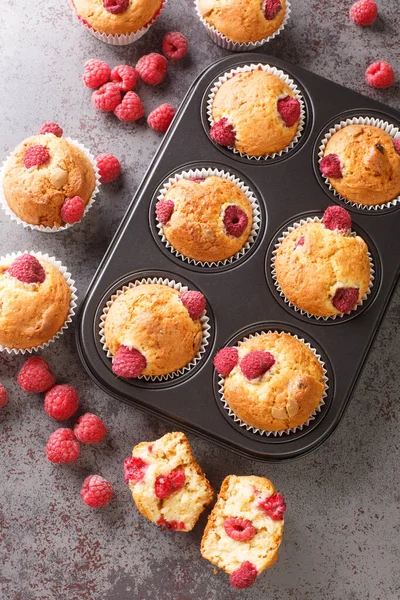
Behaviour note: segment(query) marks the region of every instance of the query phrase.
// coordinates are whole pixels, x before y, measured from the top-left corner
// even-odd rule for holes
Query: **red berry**
[[[23,254],[15,259],[8,268],[7,271],[8,275],[14,277],[24,283],[44,283],[46,276],[46,274],[44,269],[37,258],[29,254]]]
[[[298,100],[290,96],[287,96],[278,100],[277,105],[277,109],[282,119],[287,127],[291,127],[297,123],[300,117],[300,104]]]
[[[127,92],[123,99],[121,103],[115,108],[114,113],[121,121],[128,122],[133,122],[139,119],[144,116],[144,108],[142,103],[138,95],[134,92]]]
[[[279,13],[282,9],[282,6],[280,0],[266,0],[266,2],[264,10],[264,15],[267,20],[273,20]]]
[[[168,59],[173,60],[178,60],[184,57],[188,50],[188,42],[186,37],[182,33],[178,32],[169,32],[164,36],[162,44],[162,50],[164,54]]]
[[[147,361],[143,354],[138,350],[134,348],[130,349],[122,344],[114,357],[113,362],[112,369],[115,375],[126,378],[137,378],[143,372],[147,365]]]
[[[377,17],[378,12],[376,3],[372,0],[359,0],[351,6],[350,11],[350,17],[356,25],[363,26],[368,26],[374,23]]]
[[[78,418],[78,420],[74,427],[74,433],[76,437],[80,442],[92,444],[100,442],[103,440],[106,434],[107,430],[101,418],[91,413],[86,413]]]
[[[240,518],[236,517],[228,517],[224,522],[224,527],[225,531],[229,537],[237,541],[243,541],[243,542],[251,540],[256,534],[256,529],[250,520]]]
[[[206,301],[204,296],[201,292],[195,291],[186,291],[179,296],[182,302],[188,311],[189,315],[192,319],[192,320],[196,320],[200,318],[204,312],[206,307]]]
[[[136,66],[136,70],[143,81],[150,85],[157,85],[163,81],[168,71],[168,62],[165,57],[157,53],[150,53],[152,54],[145,55],[139,60]]]
[[[100,179],[101,183],[109,183],[115,180],[119,176],[121,171],[121,167],[120,163],[116,157],[111,154],[101,154],[96,157],[96,163],[99,170]]]
[[[126,11],[129,6],[129,1],[131,0],[102,0],[103,5],[106,10],[112,14],[120,14]]]
[[[226,233],[236,238],[240,237],[244,232],[248,224],[248,218],[246,214],[239,206],[235,205],[229,205],[225,210],[223,220],[224,225]]]
[[[39,135],[42,134],[51,133],[57,137],[62,137],[63,133],[63,131],[61,127],[57,124],[53,122],[45,122],[40,129],[38,133]]]
[[[189,178],[189,181],[192,181],[199,184],[203,183],[205,180],[205,178]]]
[[[337,179],[343,177],[339,155],[332,153],[324,156],[320,162],[319,167],[320,165],[320,170],[323,176],[327,178],[333,178]]]
[[[119,88],[121,92],[126,92],[130,91],[135,87],[137,80],[137,74],[134,68],[128,65],[118,65],[112,69],[111,74],[111,81]]]
[[[60,428],[51,434],[46,446],[47,459],[54,463],[70,463],[75,461],[79,457],[80,449],[79,443],[76,439],[72,430],[68,428]]]
[[[175,109],[169,104],[162,104],[150,113],[147,119],[148,124],[153,130],[161,132],[166,132],[175,114]]]
[[[7,391],[1,383],[0,386],[0,408],[2,408],[6,405],[7,401]]]
[[[169,220],[171,216],[174,209],[174,201],[167,199],[169,200],[161,200],[157,202],[155,210],[156,210],[156,214],[158,221],[162,224],[166,224]]]
[[[399,154],[400,156],[400,138],[397,138],[393,140],[393,144],[395,149],[398,155]]]
[[[240,360],[240,367],[244,376],[249,380],[257,379],[266,373],[275,363],[275,359],[271,353],[264,351],[255,350],[248,353]]]
[[[305,236],[301,236],[296,242],[294,246],[294,250],[295,249],[299,246],[303,246],[305,241]]]
[[[256,567],[249,561],[244,561],[239,569],[235,570],[230,577],[230,582],[233,587],[241,589],[247,588],[254,584],[257,577],[258,572]]]
[[[94,59],[91,59],[85,63],[84,67],[84,71],[83,80],[86,87],[93,89],[102,86],[110,80],[111,70],[108,64],[102,61]]]
[[[377,88],[388,88],[394,83],[395,79],[395,75],[393,69],[391,65],[385,61],[379,61],[372,64],[367,68],[366,73],[366,80],[368,84],[372,87]]]
[[[49,364],[42,358],[38,356],[35,356],[28,359],[23,366],[18,374],[17,381],[21,388],[26,392],[40,393],[49,390],[55,383],[55,378],[52,372],[51,372]]]
[[[181,469],[175,469],[168,475],[161,475],[156,478],[155,485],[155,495],[161,499],[165,499],[169,497],[174,493],[180,490],[184,485],[186,478],[185,472]]]
[[[80,221],[84,214],[85,209],[85,205],[81,197],[75,196],[71,198],[66,198],[60,209],[60,214],[61,218],[65,223],[69,224],[73,224]]]
[[[234,146],[236,138],[235,131],[233,125],[229,123],[227,118],[223,117],[218,121],[214,123],[210,129],[210,137],[218,144],[222,146]]]
[[[95,107],[100,110],[104,112],[110,112],[114,111],[116,107],[120,104],[121,100],[121,94],[119,88],[113,83],[106,83],[97,90],[93,92],[92,97],[92,102]]]
[[[359,292],[358,288],[338,288],[332,300],[332,303],[337,310],[342,313],[348,313],[357,305],[359,297]]]
[[[111,484],[99,475],[91,475],[86,478],[83,483],[80,494],[85,504],[92,508],[96,508],[101,507],[109,503],[113,495],[113,488]]]
[[[338,230],[342,232],[345,232],[351,229],[352,224],[351,217],[347,210],[342,207],[338,206],[329,206],[325,211],[323,217],[323,223],[326,228],[333,231]]]
[[[177,468],[173,470],[172,470],[170,474],[169,475],[169,479],[171,483],[172,489],[173,491],[177,491],[181,489],[184,485],[186,478],[185,471],[182,469]]]
[[[215,368],[220,375],[224,377],[228,376],[233,369],[238,363],[238,349],[231,347],[227,347],[221,349],[214,358],[214,364]]]
[[[49,390],[46,394],[44,404],[45,412],[52,418],[56,420],[65,420],[71,417],[78,409],[79,403],[78,393],[72,385],[66,384],[62,384],[60,385],[56,385]]]
[[[124,460],[124,478],[127,485],[131,480],[134,484],[143,481],[147,467],[150,465],[140,458],[136,457],[130,457]]]
[[[279,520],[283,520],[283,516],[286,509],[286,504],[283,495],[276,493],[262,500],[258,504],[258,508],[273,520],[277,521]]]
[[[184,530],[186,527],[184,522],[180,521],[167,521],[163,518],[165,517],[160,517],[157,523],[160,526],[162,526],[169,530],[176,530],[174,531]]]
[[[33,167],[38,167],[47,163],[50,159],[50,154],[48,150],[45,146],[39,145],[35,145],[27,148],[25,151],[23,162],[26,169]]]

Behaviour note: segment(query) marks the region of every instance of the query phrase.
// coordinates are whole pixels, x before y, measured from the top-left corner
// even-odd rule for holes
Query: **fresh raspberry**
[[[13,277],[24,283],[43,283],[45,280],[46,274],[44,269],[36,257],[29,254],[23,254],[15,259],[7,269],[8,274]]]
[[[78,418],[78,420],[74,427],[74,433],[76,437],[80,442],[92,444],[100,442],[104,439],[107,431],[102,419],[95,415],[90,413],[86,413]]]
[[[347,210],[342,207],[338,206],[329,206],[325,211],[323,217],[323,223],[326,228],[333,231],[338,230],[342,232],[345,232],[351,229],[352,223],[351,217]]]
[[[393,140],[393,144],[396,151],[400,156],[400,138],[397,138]]]
[[[278,100],[277,105],[277,109],[282,119],[287,127],[291,127],[296,124],[300,117],[300,104],[298,100],[290,96],[287,96]]]
[[[61,138],[63,134],[63,131],[61,127],[57,124],[53,122],[45,122],[40,129],[38,133],[39,135],[43,134],[50,133],[56,136],[57,137]]]
[[[266,373],[275,363],[275,359],[271,353],[264,351],[255,350],[248,353],[240,360],[240,367],[244,376],[249,380],[252,380],[260,377]]]
[[[23,161],[26,169],[33,167],[38,167],[47,163],[50,159],[50,154],[48,150],[45,146],[41,145],[36,145],[26,148]]]
[[[60,214],[61,218],[65,223],[69,224],[73,224],[80,221],[83,217],[85,209],[85,204],[81,197],[75,196],[70,198],[66,198],[60,209]]]
[[[102,0],[104,8],[109,12],[112,14],[120,14],[126,11],[129,6],[129,0]]]
[[[229,537],[237,541],[243,541],[243,542],[251,540],[256,534],[256,530],[251,521],[249,520],[236,517],[228,517],[224,522],[224,527],[225,531]]]
[[[115,180],[119,176],[121,171],[121,167],[120,163],[116,157],[111,154],[101,154],[96,157],[96,163],[99,170],[100,179],[101,183],[109,183]]]
[[[301,236],[296,242],[294,246],[294,250],[295,249],[299,246],[303,246],[305,241],[305,236]]]
[[[93,89],[101,86],[110,81],[111,70],[108,64],[102,61],[94,59],[91,59],[85,63],[84,67],[84,71],[83,80],[86,87]]]
[[[338,288],[332,300],[332,303],[337,310],[342,313],[348,313],[355,307],[358,302],[359,292],[358,288]]]
[[[226,233],[236,238],[240,237],[244,232],[248,224],[248,218],[246,214],[239,206],[235,205],[229,205],[225,210],[223,220],[224,225]]]
[[[333,178],[337,179],[343,177],[339,155],[332,153],[324,156],[319,164],[322,175],[327,178]]]
[[[60,385],[56,385],[49,390],[46,394],[44,404],[45,412],[52,418],[56,420],[65,420],[70,418],[78,409],[79,403],[78,393],[72,385],[66,384],[62,384]]]
[[[114,113],[121,121],[128,122],[133,122],[143,117],[144,115],[144,108],[142,103],[138,95],[134,92],[127,92],[123,99],[121,103],[115,108]]]
[[[224,377],[228,376],[233,369],[238,363],[238,349],[231,347],[227,347],[221,349],[214,358],[214,364],[215,368],[220,375]]]
[[[182,33],[178,32],[169,32],[164,36],[162,44],[162,50],[164,54],[168,59],[173,60],[178,60],[184,57],[188,50],[188,40]]]
[[[235,131],[233,125],[229,123],[227,118],[223,117],[218,121],[214,123],[210,129],[210,136],[213,141],[222,146],[234,146],[236,138]]]
[[[73,431],[68,428],[60,428],[51,434],[46,446],[46,452],[48,460],[54,463],[70,463],[75,461],[79,457],[80,451],[80,446],[74,435]]]
[[[115,375],[126,378],[137,378],[143,372],[147,365],[147,361],[143,354],[138,350],[133,348],[131,349],[123,345],[121,345],[114,358],[112,368]]]
[[[161,200],[157,202],[155,210],[156,210],[156,214],[158,221],[162,224],[166,224],[169,220],[171,216],[174,209],[174,202],[168,199],[166,200]]]
[[[50,369],[50,367],[46,360],[38,356],[35,356],[28,359],[23,366],[18,374],[17,381],[21,388],[26,392],[40,393],[49,390],[55,383],[55,378]]]
[[[183,486],[185,482],[186,478],[185,472],[181,469],[175,469],[168,475],[161,475],[156,478],[155,485],[155,495],[161,499],[165,499],[169,497],[174,493],[180,490]]]
[[[109,482],[99,475],[92,475],[87,477],[84,481],[80,492],[83,502],[92,508],[99,508],[109,503],[113,495],[113,487]]]
[[[257,577],[258,572],[256,567],[249,561],[244,561],[238,570],[233,571],[230,577],[230,582],[233,587],[241,589],[247,588],[254,584]]]
[[[141,57],[136,66],[136,70],[143,81],[150,85],[157,85],[163,81],[168,71],[168,62],[165,57],[157,53],[151,53],[142,57]]]
[[[167,521],[163,518],[165,517],[160,517],[158,521],[157,520],[157,525],[162,526],[169,530],[179,531],[180,530],[185,530],[186,527],[184,522],[180,521],[181,522],[175,521]]]
[[[395,75],[393,69],[391,65],[385,61],[379,61],[372,64],[367,68],[366,73],[366,80],[368,84],[372,87],[377,88],[388,88],[393,84],[395,79]]]
[[[124,462],[124,479],[127,484],[131,481],[134,483],[138,483],[143,481],[147,467],[150,465],[140,458],[136,457],[128,457]]]
[[[0,408],[2,408],[6,405],[7,401],[7,391],[1,383],[0,386]]]
[[[286,509],[286,504],[283,495],[278,493],[279,494],[274,494],[262,500],[258,504],[258,508],[273,520],[277,521],[279,520],[283,520],[283,516]]]
[[[201,292],[197,291],[187,291],[179,295],[181,301],[188,311],[189,315],[192,319],[192,320],[196,320],[200,318],[204,312],[206,307],[206,303],[205,298]]]
[[[374,23],[377,17],[378,12],[376,3],[372,0],[359,0],[351,6],[350,11],[350,17],[356,25],[363,26],[368,26]]]
[[[162,104],[151,112],[148,116],[147,122],[151,129],[161,132],[166,132],[175,114],[175,109],[169,104]]]
[[[111,74],[111,81],[119,88],[121,92],[126,92],[130,91],[135,87],[137,80],[137,74],[134,68],[128,65],[118,65],[112,69]]]
[[[121,101],[121,95],[120,91],[117,86],[113,83],[106,83],[97,90],[93,92],[92,97],[92,102],[95,107],[101,111],[106,112],[110,112],[114,111]]]
[[[282,6],[280,0],[266,0],[266,2],[264,10],[264,15],[267,21],[268,20],[273,20],[279,13],[282,10]]]

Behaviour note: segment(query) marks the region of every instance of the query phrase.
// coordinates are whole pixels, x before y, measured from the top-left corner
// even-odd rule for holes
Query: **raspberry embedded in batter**
[[[264,10],[264,15],[266,20],[272,20],[279,14],[282,9],[282,6],[280,0],[266,0]]]
[[[320,170],[323,176],[328,178],[332,178],[339,179],[343,177],[339,155],[332,153],[323,157],[320,163]]]
[[[124,462],[124,477],[125,483],[129,483],[131,480],[134,484],[143,481],[147,467],[150,466],[143,459],[136,457],[128,457]]]
[[[210,137],[218,144],[222,146],[234,146],[236,140],[236,136],[235,131],[233,125],[229,123],[227,117],[222,117],[219,121],[215,122],[210,129]]]
[[[254,537],[256,533],[256,529],[250,520],[237,517],[228,517],[224,522],[224,527],[225,531],[229,537],[237,541],[241,541],[245,542],[250,540]]]
[[[181,469],[175,469],[168,475],[160,475],[156,478],[155,485],[155,494],[157,498],[164,499],[168,498],[174,493],[180,490],[184,485],[186,478],[185,472]]]
[[[114,14],[120,14],[126,11],[129,6],[129,0],[102,0],[103,5],[104,7],[109,13]]]
[[[147,361],[143,354],[138,350],[133,348],[131,349],[123,345],[121,345],[113,360],[112,370],[117,376],[127,378],[136,378],[140,376],[147,366]]]
[[[248,223],[248,218],[246,214],[239,206],[235,205],[229,205],[224,212],[223,221],[226,233],[236,238],[238,238],[243,234],[247,227]]]
[[[345,232],[351,229],[352,223],[351,217],[347,210],[342,207],[338,206],[329,206],[325,211],[323,217],[323,223],[326,228],[333,231],[337,230],[341,232]]]
[[[169,221],[174,209],[174,202],[169,199],[165,200],[161,200],[157,202],[155,210],[156,210],[156,215],[159,222],[164,225]]]
[[[8,268],[7,272],[10,276],[14,277],[23,283],[44,283],[46,276],[45,270],[37,259],[37,258],[29,254],[23,254],[15,259]]]
[[[233,369],[238,363],[238,349],[231,347],[227,347],[221,349],[214,358],[214,366],[217,371],[220,375],[224,377],[228,376]]]
[[[206,306],[206,301],[204,296],[201,292],[197,291],[187,291],[179,295],[181,301],[188,311],[190,317],[194,320],[199,319],[203,314],[205,310]]]
[[[254,583],[257,577],[258,572],[256,567],[250,561],[244,561],[238,570],[233,571],[230,577],[230,582],[233,587],[240,589],[248,588]]]
[[[300,104],[298,100],[288,95],[284,98],[279,99],[277,103],[277,109],[282,119],[287,127],[291,127],[296,124],[300,117]]]
[[[303,246],[305,241],[305,236],[301,236],[296,242],[294,246],[294,250],[295,249],[299,246]]]
[[[161,516],[157,522],[158,526],[162,526],[169,530],[179,531],[181,530],[185,530],[186,527],[184,522],[180,521],[167,521],[162,517]]]
[[[23,162],[26,169],[33,167],[38,167],[43,165],[50,161],[50,154],[48,150],[45,146],[39,145],[35,145],[27,148],[24,155]]]
[[[338,288],[332,300],[332,303],[339,312],[344,313],[348,313],[357,305],[359,297],[359,288]]]
[[[283,516],[286,509],[286,504],[283,495],[278,493],[279,494],[274,494],[260,501],[257,506],[268,516],[273,520],[277,521],[279,520],[283,520]]]
[[[250,352],[243,357],[240,363],[240,367],[244,376],[250,381],[258,378],[265,374],[276,362],[272,354],[266,351],[255,350]]]

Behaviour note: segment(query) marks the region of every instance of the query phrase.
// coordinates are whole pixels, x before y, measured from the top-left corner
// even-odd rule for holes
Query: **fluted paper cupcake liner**
[[[0,351],[4,351],[10,354],[22,354],[36,352],[43,349],[62,335],[72,321],[77,303],[77,297],[75,283],[67,269],[62,263],[54,258],[40,252],[28,251],[8,254],[0,258],[0,265],[10,264],[18,257],[24,254],[29,254],[39,259],[46,260],[59,270],[63,276],[71,291],[69,310],[67,317],[64,324],[56,334],[48,341],[40,345],[27,349],[19,349],[6,347],[0,344]],[[28,285],[36,285],[34,284],[25,284]]]
[[[375,126],[380,128],[389,134],[395,139],[400,138],[400,129],[392,124],[384,120],[371,117],[356,117],[352,118],[349,118],[331,127],[322,140],[320,145],[318,154],[319,164],[324,156],[325,149],[328,142],[335,133],[347,126],[356,124],[361,125]],[[353,202],[344,197],[337,192],[330,183],[328,178],[325,177],[321,174],[328,188],[338,199],[347,204],[356,208],[371,211],[376,211],[395,206],[400,200],[400,195],[388,202],[377,205],[366,205]]]
[[[226,36],[218,31],[215,27],[211,25],[202,17],[198,4],[198,0],[195,0],[195,8],[197,15],[204,26],[209,36],[213,41],[218,46],[231,51],[237,51],[241,52],[250,51],[259,47],[272,40],[280,34],[285,27],[289,19],[291,12],[291,6],[289,0],[286,1],[284,18],[278,29],[269,36],[256,42],[241,43],[232,41]]]
[[[31,224],[23,220],[14,213],[10,207],[5,196],[3,184],[4,176],[8,166],[8,164],[14,152],[11,153],[4,162],[0,171],[0,205],[8,216],[14,221],[26,228],[47,233],[56,233],[65,230],[78,224],[83,220],[95,201],[101,185],[99,171],[94,156],[88,151],[84,145],[79,142],[66,136],[65,140],[79,149],[84,154],[91,164],[94,171],[96,180],[94,190],[86,206],[82,219],[72,224],[66,224],[58,228],[54,226],[53,227]],[[53,134],[44,134],[50,136]]]
[[[163,225],[156,220],[157,224],[157,231],[163,243],[172,253],[183,261],[197,266],[206,267],[224,266],[237,260],[243,256],[252,246],[257,236],[259,230],[261,218],[259,205],[254,194],[251,189],[238,178],[230,173],[218,169],[208,168],[203,168],[199,169],[193,169],[179,173],[172,177],[163,185],[157,198],[158,201],[164,199],[166,193],[174,184],[183,179],[198,178],[205,178],[211,176],[217,176],[228,180],[237,185],[246,196],[251,204],[252,210],[252,227],[247,241],[240,251],[227,259],[219,261],[208,262],[200,261],[190,258],[182,254],[172,246],[163,233]]]
[[[105,352],[108,358],[113,359],[113,356],[109,350],[106,342],[104,330],[106,318],[111,306],[118,296],[130,289],[140,285],[153,284],[165,285],[182,293],[190,289],[179,282],[160,277],[156,278],[144,278],[133,281],[119,289],[113,294],[107,302],[100,317],[99,330],[100,341]],[[159,376],[149,376],[141,375],[136,379],[140,379],[153,382],[170,380],[183,374],[198,364],[205,352],[207,347],[210,335],[210,329],[209,318],[205,312],[200,318],[203,336],[202,343],[199,350],[193,359],[186,365],[180,369],[171,373]]]
[[[297,131],[291,143],[283,149],[277,152],[261,156],[253,156],[242,152],[231,146],[228,147],[233,153],[238,154],[242,157],[254,160],[267,160],[279,157],[293,148],[299,142],[305,123],[305,103],[298,87],[290,77],[284,72],[276,67],[264,64],[256,64],[245,65],[231,70],[217,79],[210,91],[207,103],[207,114],[210,127],[212,127],[214,123],[212,112],[213,105],[216,93],[224,83],[238,73],[248,72],[256,70],[263,70],[264,72],[272,74],[278,77],[288,85],[293,92],[300,105],[300,116]]]
[[[327,372],[325,368],[325,364],[321,357],[311,345],[303,339],[294,334],[284,331],[269,330],[264,332],[264,330],[245,337],[234,346],[238,348],[245,342],[253,338],[266,334],[277,333],[280,335],[283,333],[292,337],[305,344],[305,346],[311,350],[317,359],[323,370],[323,374],[324,390],[319,404],[310,415],[306,422],[299,426],[283,430],[274,431],[262,430],[249,425],[240,419],[231,408],[224,396],[224,378],[218,374],[218,389],[221,401],[225,409],[236,424],[250,432],[263,436],[272,436],[277,437],[285,434],[288,435],[297,431],[301,431],[312,422],[325,404],[325,398],[327,397],[328,383]]]

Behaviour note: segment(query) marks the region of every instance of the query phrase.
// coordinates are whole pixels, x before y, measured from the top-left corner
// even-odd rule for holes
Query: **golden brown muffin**
[[[162,228],[164,235],[170,244],[183,255],[192,259],[205,262],[222,261],[234,255],[241,250],[247,241],[252,227],[252,207],[248,199],[238,186],[230,181],[221,177],[211,176],[199,181],[183,179],[172,185],[161,202],[161,206],[166,200],[173,201],[173,211],[168,221],[164,223]]]
[[[277,5],[274,11],[270,14],[263,12],[263,3],[258,0],[197,0],[198,8],[203,19],[211,26],[224,35],[230,40],[234,42],[245,43],[260,41],[267,38],[278,29],[284,20],[286,5],[285,0],[280,0],[281,10]],[[266,15],[272,17],[267,19]]]
[[[326,146],[323,159],[320,164],[322,173],[327,176],[332,187],[343,197],[352,202],[368,206],[374,206],[391,201],[400,195],[400,157],[395,149],[392,136],[379,127],[355,124],[346,126],[333,134]],[[332,169],[332,155],[336,156],[337,163],[336,168]]]
[[[281,431],[300,426],[306,422],[321,402],[324,390],[323,369],[313,352],[302,342],[287,333],[266,333],[243,342],[238,349],[238,363],[224,380],[224,398],[236,416],[246,424],[260,430],[273,431]]]
[[[11,349],[29,349],[47,342],[57,334],[64,324],[68,316],[71,297],[71,291],[61,272],[49,262],[40,258],[38,261],[44,270],[45,277],[43,282],[25,283],[10,275],[7,270],[13,263],[0,265],[0,344]]]
[[[213,491],[206,477],[193,456],[189,442],[185,435],[179,431],[167,434],[153,442],[142,442],[133,448],[132,457],[125,460],[125,480],[129,485],[133,499],[140,513],[149,520],[168,529],[187,532],[192,530],[206,506],[212,501]]]
[[[63,138],[50,134],[33,136],[23,141],[16,149],[9,160],[4,174],[3,187],[5,196],[10,209],[22,220],[30,224],[52,227],[61,227],[65,225],[59,212],[66,198],[77,196],[81,197],[86,206],[89,201],[96,186],[96,177],[93,167],[85,155],[80,149]],[[24,163],[27,150],[38,145],[47,150],[49,159],[43,164],[27,168]]]
[[[114,13],[106,9],[104,4],[108,4],[102,0],[73,0],[77,15],[95,30],[101,33],[116,35],[122,35],[137,32],[150,22],[155,16],[162,6],[163,0],[126,0],[126,2],[120,2],[122,12]],[[109,1],[108,5],[114,6],[118,3]],[[126,6],[125,10],[122,9]]]

